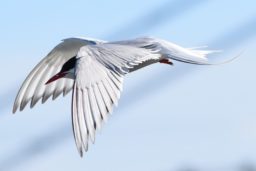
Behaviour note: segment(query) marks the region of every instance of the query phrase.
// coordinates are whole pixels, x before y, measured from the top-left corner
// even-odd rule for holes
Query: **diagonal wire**
[[[107,36],[108,39],[121,39],[133,36],[139,35],[160,26],[162,24],[167,21],[173,20],[180,16],[185,14],[190,11],[202,4],[207,2],[210,0],[178,0],[174,1],[169,1],[156,8],[143,16],[137,19],[136,19],[127,25],[118,29],[118,30]]]

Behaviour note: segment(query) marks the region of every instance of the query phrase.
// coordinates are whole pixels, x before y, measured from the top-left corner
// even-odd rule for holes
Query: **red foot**
[[[162,63],[172,65],[174,64],[168,59],[164,58],[165,59],[162,59],[158,62]]]

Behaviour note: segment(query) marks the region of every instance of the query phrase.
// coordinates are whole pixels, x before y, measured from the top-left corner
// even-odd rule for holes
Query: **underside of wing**
[[[109,69],[119,74],[125,74],[129,72],[135,70],[133,69],[139,66],[143,67],[144,65],[148,63],[149,64],[158,62],[161,57],[161,55],[157,53],[153,50],[140,48],[128,45],[107,43],[100,45],[88,46],[82,47],[80,53],[83,55],[89,55],[93,56],[103,65]]]
[[[76,75],[72,99],[72,118],[74,135],[77,147],[81,155],[88,149],[88,142],[90,138],[92,142],[94,142],[95,136],[95,131],[101,128],[102,121],[107,120],[109,114],[112,110],[114,104],[117,105],[122,87],[124,75],[136,66],[146,61],[153,60],[158,61],[161,55],[157,54],[154,54],[149,50],[123,45],[111,44],[105,43],[105,44],[86,46],[82,47],[78,53],[75,74]]]
[[[73,80],[65,78],[56,81],[49,85],[45,85],[46,81],[58,72],[66,61],[75,56],[81,47],[90,44],[97,44],[101,42],[99,42],[88,39],[74,38],[70,38],[64,40],[59,44],[32,70],[23,83],[16,97],[13,108],[13,114],[19,109],[22,111],[29,102],[31,101],[30,107],[33,107],[41,98],[43,104],[51,95],[55,100],[62,92],[65,96],[72,88],[73,84]]]
[[[76,143],[79,152],[82,157],[84,151],[87,151],[89,139],[94,143],[95,137],[95,132],[100,129],[101,129],[103,121],[107,121],[108,115],[112,112],[113,105],[117,105],[118,101],[120,97],[120,93],[122,89],[123,79],[123,75],[115,73],[115,72],[108,69],[94,58],[88,56],[79,59],[77,63],[76,72],[76,79],[75,81],[72,99],[72,112],[73,130]]]

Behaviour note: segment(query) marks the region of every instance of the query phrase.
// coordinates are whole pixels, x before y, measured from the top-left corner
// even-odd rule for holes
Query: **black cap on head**
[[[71,58],[65,63],[64,63],[60,72],[56,74],[48,80],[45,84],[48,84],[57,80],[64,77],[68,74],[68,71],[74,68],[76,64],[76,56]]]
[[[65,63],[64,64],[62,67],[61,71],[59,72],[64,72],[69,70],[75,67],[76,63],[76,56],[75,56],[71,58]]]

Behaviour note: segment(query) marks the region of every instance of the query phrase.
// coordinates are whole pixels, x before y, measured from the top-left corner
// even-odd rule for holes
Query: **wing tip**
[[[79,154],[82,159],[83,157],[83,150],[81,149],[79,149]]]
[[[30,108],[33,108],[37,103],[40,99],[41,98],[37,98],[33,97],[30,104]]]
[[[14,104],[12,111],[12,114],[15,114],[18,108],[18,106]]]
[[[27,104],[27,102],[22,102],[20,105],[20,111],[23,111]]]

